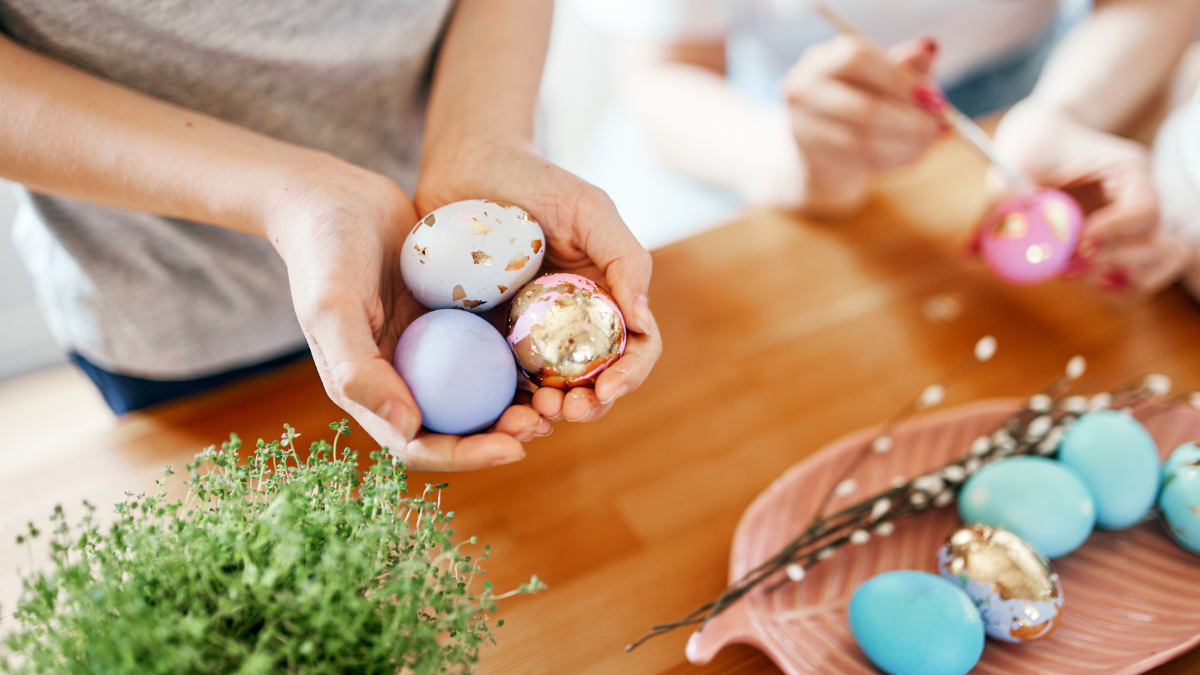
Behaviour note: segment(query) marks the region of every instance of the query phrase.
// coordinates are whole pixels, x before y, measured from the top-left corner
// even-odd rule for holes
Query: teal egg
[[[1098,410],[1080,417],[1066,432],[1059,450],[1058,459],[1076,472],[1088,488],[1096,505],[1096,525],[1103,529],[1118,530],[1130,527],[1142,520],[1153,506],[1159,485],[1159,456],[1154,440],[1144,427],[1129,414],[1112,410]]]
[[[1200,449],[1192,442],[1188,442],[1177,447],[1162,466],[1161,475],[1161,480],[1165,482],[1167,476],[1181,466],[1188,464],[1193,465],[1200,464]]]
[[[849,621],[852,634],[865,655],[879,668],[890,675],[963,675],[973,668],[982,654],[985,638],[983,622],[970,597],[954,583],[927,572],[901,570],[883,573],[868,580],[857,589],[849,603]]]
[[[1092,531],[1095,521],[1095,504],[1084,482],[1073,470],[1058,462],[1040,457],[1011,457],[986,465],[971,477],[964,486],[958,501],[960,518],[967,524],[983,524],[1008,530],[1026,541],[1046,557],[1052,559],[1066,555],[1080,546]]]
[[[1200,554],[1200,451],[1192,442],[1181,446],[1175,450],[1165,465],[1161,492],[1158,501],[1161,520],[1171,536],[1181,547],[1194,553]]]

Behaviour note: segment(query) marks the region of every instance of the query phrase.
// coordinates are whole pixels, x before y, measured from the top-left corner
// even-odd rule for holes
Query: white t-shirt
[[[719,38],[725,40],[730,81],[741,90],[765,97],[775,97],[779,80],[808,46],[832,38],[837,31],[813,10],[809,0],[578,0],[581,13],[597,27],[624,37],[664,40]],[[985,67],[1004,61],[1006,56],[1022,56],[1041,44],[1053,28],[1059,0],[829,0],[829,5],[878,42],[889,47],[908,39],[929,36],[938,41],[940,48],[934,73],[943,86],[950,86]]]

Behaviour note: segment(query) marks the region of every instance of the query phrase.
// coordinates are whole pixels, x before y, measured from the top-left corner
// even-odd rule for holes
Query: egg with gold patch
[[[523,286],[536,276],[545,254],[546,242],[542,229],[528,213],[515,205],[489,200],[466,200],[449,204],[430,213],[415,224],[403,243],[400,259],[401,274],[406,287],[420,304],[431,309],[464,309],[477,313],[492,309],[509,299]]]
[[[626,343],[626,330],[622,314],[612,296],[587,277],[566,273],[544,275],[519,290],[510,308],[507,337],[519,367],[535,385],[565,390],[593,386],[599,374],[623,354]]]
[[[1004,529],[978,524],[962,527],[952,533],[938,552],[938,573],[962,587],[978,608],[988,636],[1005,642],[1028,642],[1044,638],[1057,628],[1064,602],[1058,576],[1052,570],[1048,561],[1023,539]]]
[[[986,263],[997,275],[1012,283],[1029,284],[1044,281],[1060,274],[1068,268],[1075,251],[1084,218],[1083,211],[1076,200],[1062,191],[1050,188],[1038,188],[1030,192],[1012,195],[997,203],[982,222],[978,235],[979,250]]]

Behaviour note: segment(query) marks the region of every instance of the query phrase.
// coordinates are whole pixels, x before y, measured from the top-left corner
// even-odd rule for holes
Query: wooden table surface
[[[1071,355],[1087,356],[1089,385],[1103,389],[1153,370],[1171,375],[1180,387],[1200,387],[1200,308],[1176,288],[1143,305],[1113,301],[1075,283],[1057,282],[1034,288],[1007,287],[960,253],[968,227],[985,209],[982,167],[962,147],[946,142],[916,167],[888,176],[868,212],[850,222],[818,225],[763,212],[657,251],[651,298],[665,342],[664,355],[648,382],[597,423],[559,425],[553,436],[530,443],[525,461],[493,470],[448,476],[447,506],[457,512],[457,532],[492,543],[491,575],[499,588],[511,587],[536,573],[550,584],[548,592],[505,602],[498,646],[485,650],[481,674],[633,673],[723,675],[778,672],[767,658],[749,647],[727,647],[709,666],[691,666],[684,657],[685,631],[661,637],[626,655],[622,648],[656,622],[675,619],[714,597],[725,584],[730,537],[745,506],[783,470],[841,435],[887,419],[910,398],[967,355],[978,338],[989,333],[999,338],[999,355],[948,390],[947,405],[984,397],[1029,395],[1058,373]],[[15,568],[28,563],[12,539],[30,518],[43,522],[56,502],[72,507],[85,497],[102,504],[150,486],[162,464],[183,465],[197,450],[235,431],[247,439],[276,436],[287,421],[313,439],[343,414],[325,398],[313,366],[307,362],[199,399],[113,421],[80,374],[63,368],[0,386],[0,604],[9,615],[16,592]],[[1154,671],[1160,675],[1200,671],[1200,652],[1194,651]],[[361,432],[350,440],[365,455],[372,445]],[[414,474],[415,485],[435,477]]]

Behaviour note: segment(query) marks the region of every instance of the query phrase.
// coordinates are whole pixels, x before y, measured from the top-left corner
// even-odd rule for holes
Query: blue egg
[[[1154,440],[1142,425],[1129,414],[1112,410],[1099,410],[1082,416],[1070,426],[1059,449],[1058,460],[1076,471],[1088,488],[1096,505],[1096,525],[1103,529],[1118,530],[1130,527],[1142,520],[1153,506],[1159,485],[1159,458]]]
[[[959,515],[968,524],[980,523],[1009,530],[1030,544],[1047,558],[1058,558],[1076,549],[1087,539],[1095,524],[1095,504],[1085,484],[1073,470],[1058,462],[1040,457],[1013,457],[999,460],[982,468],[967,481],[959,497]]]
[[[512,402],[517,382],[516,367],[510,350],[503,336],[484,319],[468,312],[454,309],[443,309],[430,312],[418,318],[402,334],[394,356],[394,367],[407,384],[421,410],[423,426],[438,433],[461,435],[480,431],[491,425]]]
[[[1200,464],[1200,449],[1192,442],[1188,442],[1177,447],[1162,466],[1161,475],[1161,480],[1165,482],[1167,476],[1183,465],[1193,465]]]
[[[1161,519],[1172,538],[1183,548],[1194,553],[1200,554],[1200,450],[1191,442],[1176,448],[1165,465],[1161,492],[1158,503]]]
[[[984,648],[985,632],[982,620],[970,597],[954,583],[927,572],[901,570],[883,573],[868,580],[857,589],[849,603],[849,623],[854,638],[866,656],[878,667],[890,675],[964,675],[976,665]]]

